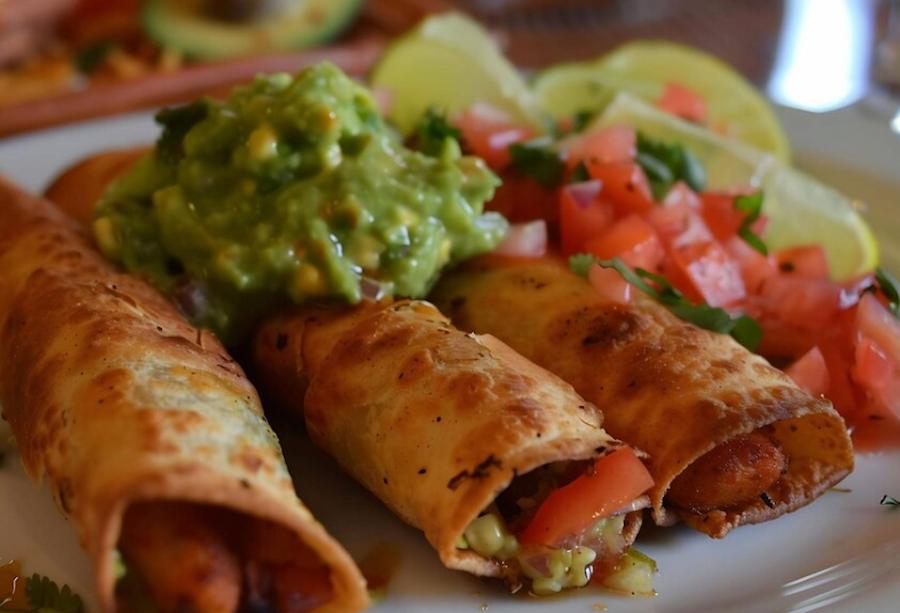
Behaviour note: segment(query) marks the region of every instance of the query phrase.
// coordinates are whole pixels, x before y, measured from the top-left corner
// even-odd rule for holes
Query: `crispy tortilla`
[[[672,481],[697,459],[729,439],[768,426],[788,461],[788,470],[767,493],[770,500],[758,499],[735,507],[680,515],[691,527],[719,538],[738,525],[766,521],[809,503],[853,470],[852,448],[844,422],[825,398],[814,398],[797,387],[787,376],[725,335],[705,331],[676,318],[667,309],[639,295],[630,306],[605,302],[586,281],[574,275],[560,259],[530,260],[490,256],[472,262],[444,276],[430,298],[462,329],[493,334],[524,355],[563,378],[605,413],[605,426],[611,434],[649,453],[648,467],[656,482],[651,494],[655,521],[666,526],[679,519],[663,499]]]
[[[406,522],[422,530],[447,567],[485,576],[510,577],[511,568],[455,546],[465,529],[515,477],[552,462],[595,458],[621,445],[602,429],[602,415],[562,380],[525,359],[498,341],[461,333],[431,305],[421,300],[363,305],[354,309],[297,311],[266,322],[257,337],[254,348],[255,378],[261,389],[290,410],[303,413],[311,439]],[[640,526],[640,514],[631,513],[626,524],[626,538],[632,542]]]
[[[275,435],[266,423],[254,388],[215,338],[190,326],[162,296],[137,278],[118,273],[91,246],[75,225],[48,203],[31,197],[0,177],[0,367],[0,398],[4,418],[10,422],[27,472],[35,481],[47,481],[61,509],[71,518],[94,567],[101,610],[114,611],[114,556],[126,510],[144,501],[180,501],[231,510],[240,520],[237,529],[273,526],[305,545],[297,554],[313,552],[330,577],[332,600],[318,611],[353,611],[363,609],[368,601],[362,577],[347,553],[332,539],[297,498]]]

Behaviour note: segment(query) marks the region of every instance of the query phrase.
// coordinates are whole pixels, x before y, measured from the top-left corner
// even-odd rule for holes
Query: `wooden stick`
[[[160,73],[129,81],[92,85],[85,89],[35,101],[28,101],[3,108],[0,112],[0,137],[60,124],[186,101],[202,95],[222,95],[235,85],[248,81],[258,73],[295,72],[315,62],[328,60],[353,76],[363,76],[378,58],[384,45],[384,40],[378,36],[349,45],[327,47],[296,53],[263,56],[189,66],[174,72]]]

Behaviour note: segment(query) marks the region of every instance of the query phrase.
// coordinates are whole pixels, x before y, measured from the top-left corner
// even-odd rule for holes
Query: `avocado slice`
[[[330,40],[349,24],[362,4],[362,0],[299,0],[289,3],[280,3],[281,7],[276,11],[271,11],[262,18],[238,22],[215,18],[198,10],[196,2],[180,2],[176,0],[148,0],[143,4],[142,19],[145,31],[160,44],[177,49],[189,57],[201,59],[213,59],[245,55],[268,50],[288,50],[308,47]]]

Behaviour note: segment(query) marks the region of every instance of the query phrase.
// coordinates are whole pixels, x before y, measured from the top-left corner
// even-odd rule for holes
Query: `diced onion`
[[[547,245],[547,228],[544,220],[539,220],[528,223],[512,225],[501,243],[496,247],[494,252],[501,255],[516,257],[538,258],[546,255]]]
[[[593,202],[595,198],[602,188],[602,183],[598,180],[591,180],[569,184],[562,188],[571,198],[574,203],[583,208],[590,206]]]

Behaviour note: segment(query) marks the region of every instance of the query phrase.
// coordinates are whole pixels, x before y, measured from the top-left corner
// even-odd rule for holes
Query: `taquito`
[[[585,562],[575,571],[571,556],[576,544],[591,547],[605,573],[611,570],[640,527],[639,513],[620,514],[618,526],[609,537],[615,543],[609,552],[596,534],[592,542],[549,539],[523,558],[540,558],[543,568],[556,546],[571,549],[567,571],[579,576],[554,579],[521,561],[528,546],[509,541],[504,526],[521,535],[513,526],[524,521],[523,499],[532,507],[541,500],[534,493],[552,488],[563,472],[584,472],[585,463],[614,453],[623,446],[603,430],[601,413],[559,378],[529,362],[498,341],[461,333],[429,303],[421,301],[378,302],[349,309],[301,310],[266,321],[256,338],[253,353],[254,377],[263,392],[304,417],[311,439],[406,522],[422,530],[447,567],[485,576],[503,577],[517,586],[526,574],[534,580],[532,587],[538,593],[586,583]],[[486,553],[474,542],[480,538],[472,523],[482,515],[489,522],[494,511],[502,517],[502,525],[490,527],[497,545]],[[646,504],[647,482],[605,511],[634,511]],[[604,518],[604,509],[598,507],[588,519]],[[635,458],[640,473],[647,473]]]
[[[490,257],[472,261],[444,276],[430,297],[459,328],[495,335],[528,358],[560,376],[603,411],[608,432],[650,454],[647,464],[656,484],[650,493],[655,521],[666,526],[679,518],[710,536],[721,537],[738,525],[765,521],[809,503],[849,473],[854,465],[851,443],[844,423],[825,398],[815,398],[798,388],[787,376],[725,335],[706,331],[680,320],[662,306],[639,294],[627,306],[606,301],[583,279],[571,272],[562,260]]]
[[[297,498],[276,438],[265,421],[255,389],[214,337],[189,325],[161,295],[137,278],[119,273],[92,249],[78,227],[48,203],[31,197],[0,177],[0,389],[4,418],[11,424],[25,468],[34,481],[47,481],[59,506],[72,521],[95,569],[97,594],[102,611],[116,611],[116,557],[120,553],[129,572],[140,577],[159,611],[225,612],[238,610],[301,611],[357,611],[368,604],[364,581],[348,554],[332,539]]]

